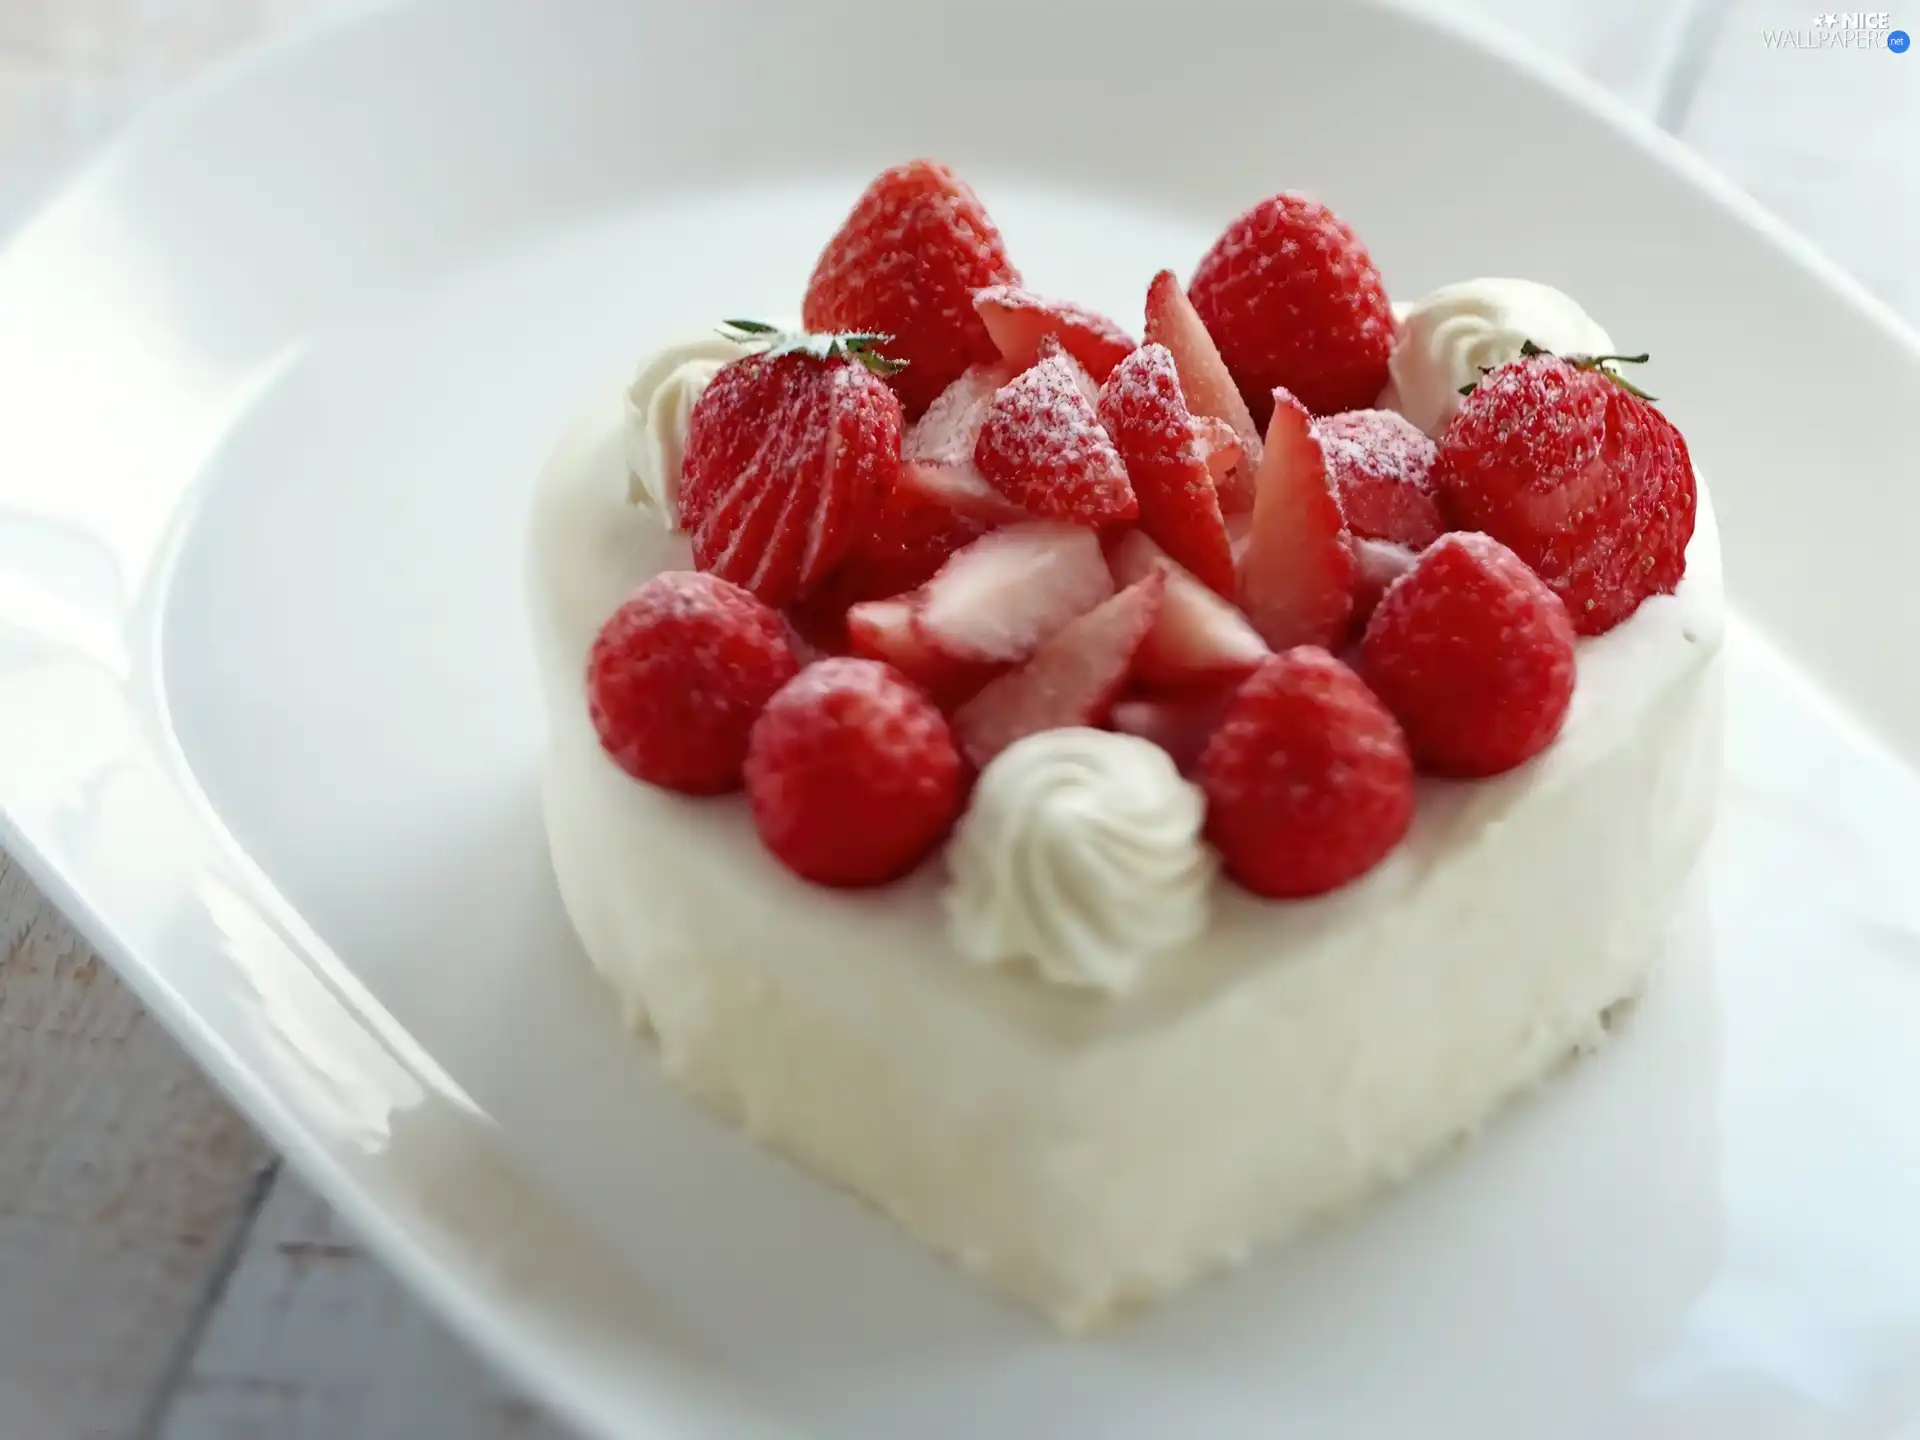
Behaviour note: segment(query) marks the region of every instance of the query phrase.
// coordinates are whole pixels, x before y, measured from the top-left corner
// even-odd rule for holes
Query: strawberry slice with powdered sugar
[[[992,525],[1024,518],[1025,512],[988,483],[974,464],[974,454],[980,432],[996,393],[1018,372],[1008,364],[973,365],[943,391],[903,436],[901,485],[929,502]]]
[[[1135,341],[1110,319],[1071,302],[1048,299],[1015,285],[997,285],[974,292],[973,305],[1007,363],[1021,371],[1040,360],[1042,340],[1050,336],[1056,338],[1097,383],[1105,380],[1114,368],[1135,346]]]
[[[1232,488],[1237,482],[1237,473],[1245,460],[1245,452],[1241,438],[1226,421],[1213,415],[1191,415],[1191,426],[1194,442],[1217,490]]]
[[[1161,271],[1152,279],[1146,301],[1145,341],[1165,345],[1174,359],[1186,405],[1194,416],[1210,416],[1226,424],[1240,443],[1241,457],[1223,482],[1213,464],[1223,513],[1241,513],[1253,508],[1253,474],[1261,453],[1261,437],[1249,410],[1211,335],[1171,271]]]
[[[1346,637],[1352,613],[1355,563],[1351,541],[1329,482],[1324,458],[1306,408],[1284,389],[1275,389],[1273,413],[1256,476],[1255,508],[1240,571],[1240,603],[1254,627],[1276,653],[1303,644],[1337,647]]]
[[[1242,614],[1167,555],[1144,531],[1130,531],[1111,552],[1114,579],[1124,587],[1157,572],[1166,576],[1166,588],[1159,617],[1136,657],[1134,677],[1144,685],[1176,687],[1215,683],[1249,674],[1272,652]]]
[[[956,712],[952,721],[963,752],[976,767],[984,767],[1001,751],[1026,736],[1051,729],[1101,724],[1124,686],[1138,650],[1159,616],[1166,586],[1165,575],[1157,571],[1063,627],[1037,649],[1023,666],[994,680]]]
[[[1436,541],[1446,529],[1431,472],[1437,460],[1437,447],[1429,437],[1396,412],[1375,409],[1344,412],[1315,420],[1313,428],[1324,455],[1331,483],[1351,533],[1356,537],[1392,542],[1419,550]]]
[[[1078,365],[1066,354],[1054,354],[1012,380],[993,397],[975,447],[974,462],[992,488],[1033,515],[1096,528],[1136,518],[1138,506],[1123,463],[1085,391]]]
[[[905,596],[865,602],[852,606],[846,614],[847,640],[853,654],[890,663],[945,710],[970,698],[1005,667],[988,662],[964,660],[951,655],[930,643],[918,627],[913,599]]]
[[[1004,662],[1022,660],[1057,630],[1113,595],[1113,581],[1097,537],[1092,531],[1050,522],[1030,522],[993,531],[954,554],[911,600],[917,630],[927,644],[955,659]]]
[[[1194,440],[1193,427],[1172,356],[1165,346],[1150,342],[1125,357],[1100,392],[1098,415],[1125,464],[1138,503],[1140,528],[1174,559],[1219,594],[1233,596],[1236,580],[1233,559],[1213,480]]]

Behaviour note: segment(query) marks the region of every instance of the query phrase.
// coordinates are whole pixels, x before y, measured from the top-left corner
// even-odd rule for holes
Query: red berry
[[[950,711],[967,700],[1008,667],[1001,663],[959,658],[931,643],[918,622],[914,596],[864,601],[846,612],[845,625],[850,650],[858,656],[887,662],[930,697],[944,711]]]
[[[1359,538],[1388,541],[1419,550],[1436,540],[1446,529],[1431,473],[1438,455],[1433,440],[1403,417],[1392,411],[1374,409],[1345,412],[1316,420],[1313,429],[1323,451],[1327,470],[1350,533]]]
[[[1336,645],[1348,634],[1353,604],[1354,564],[1351,541],[1331,489],[1322,452],[1304,407],[1281,390],[1275,401],[1255,481],[1256,496],[1250,527],[1240,559],[1240,599],[1250,622],[1276,652],[1299,644]]]
[[[1214,341],[1172,271],[1160,271],[1151,282],[1145,304],[1146,342],[1164,344],[1174,359],[1184,400],[1196,421],[1210,419],[1225,425],[1238,443],[1229,463],[1228,449],[1215,433],[1209,434],[1205,445],[1224,514],[1244,513],[1252,508],[1252,478],[1261,450],[1261,435]],[[1211,427],[1196,427],[1197,436]]]
[[[1418,557],[1418,553],[1406,546],[1379,540],[1361,539],[1354,542],[1353,620],[1356,628],[1364,627],[1388,588],[1403,575],[1412,569]]]
[[[1166,585],[1165,574],[1156,571],[1061,628],[1040,645],[1022,667],[996,678],[956,712],[954,725],[966,755],[976,767],[983,768],[1001,751],[1030,734],[1053,729],[1102,723],[1126,682],[1139,647],[1158,619]]]
[[[1230,684],[1198,689],[1187,689],[1169,694],[1129,694],[1114,704],[1107,725],[1114,731],[1146,739],[1165,750],[1183,775],[1193,776],[1211,737],[1232,702],[1236,686]]]
[[[973,365],[941,393],[923,415],[910,426],[902,440],[902,486],[925,501],[992,526],[1026,518],[1025,512],[986,482],[973,462],[979,434],[996,394],[1018,371],[1006,364]]]
[[[883,884],[910,871],[942,841],[960,810],[964,788],[963,769],[947,722],[932,702],[892,668],[876,661],[841,658],[817,662],[792,679],[767,704],[753,730],[744,770],[756,827],[769,850],[794,873],[822,885],[856,887]]]
[[[1517,553],[1563,599],[1577,633],[1602,634],[1631,615],[1648,596],[1673,592],[1685,571],[1685,551],[1695,526],[1696,484],[1686,444],[1678,431],[1652,404],[1628,391],[1602,371],[1543,354],[1511,361],[1482,378],[1441,436],[1435,477],[1449,512],[1462,527],[1486,532]]]
[[[974,305],[993,338],[1004,361],[1020,370],[1038,362],[1042,338],[1053,335],[1096,382],[1102,381],[1136,344],[1117,324],[1103,316],[1071,302],[1047,299],[1015,285],[998,285],[975,292]]]
[[[954,555],[911,600],[922,639],[955,659],[1006,662],[1023,660],[1047,637],[1113,595],[1112,577],[1098,539],[1091,531],[1049,522],[1030,522],[991,532]]]
[[[1246,463],[1246,450],[1243,442],[1228,423],[1213,416],[1193,415],[1192,423],[1194,441],[1222,500],[1223,514],[1227,514],[1226,495],[1241,483],[1242,468]],[[1241,514],[1251,510],[1251,466],[1245,470],[1245,496]]]
[[[1217,686],[1221,681],[1244,677],[1272,652],[1241,612],[1168,557],[1142,530],[1129,531],[1114,547],[1111,559],[1115,580],[1124,586],[1138,582],[1156,571],[1166,576],[1166,587],[1159,618],[1134,659],[1133,676],[1140,684],[1159,687]]]
[[[1231,597],[1237,591],[1235,566],[1215,485],[1196,440],[1173,357],[1163,344],[1147,344],[1131,352],[1114,370],[1100,392],[1098,416],[1123,461],[1137,502],[1140,529],[1174,560],[1218,594]]]
[[[883,501],[869,531],[858,538],[851,552],[820,589],[818,598],[835,602],[842,611],[856,602],[897,596],[925,584],[950,557],[990,531],[988,523],[953,511],[902,482]]]
[[[1251,891],[1273,898],[1305,897],[1331,891],[1370,870],[1399,842],[1410,824],[1414,803],[1413,774],[1406,744],[1394,719],[1353,672],[1319,647],[1302,646],[1269,659],[1241,686],[1202,755],[1199,778],[1208,800],[1207,834],[1230,874]]]
[[[827,360],[808,353],[752,354],[719,370],[689,416],[679,511],[698,568],[740,585],[771,605],[783,606],[823,579],[872,525],[876,509],[899,481],[901,420],[898,398],[864,364],[837,351]]]
[[[909,416],[916,416],[971,364],[996,361],[999,352],[972,303],[977,289],[1019,281],[998,231],[974,192],[945,165],[919,159],[883,172],[868,186],[816,262],[803,302],[803,321],[809,330],[876,332],[892,336],[886,353],[909,364],[891,379]]]
[[[719,794],[739,787],[750,728],[770,697],[795,675],[797,668],[782,617],[744,590],[710,575],[669,571],[650,578],[604,624],[591,649],[586,677],[589,714],[603,746],[615,763],[639,780],[691,794]]]
[[[1017,377],[995,394],[979,434],[974,459],[980,473],[996,490],[1034,516],[1095,528],[1136,517],[1138,506],[1123,463],[1083,387],[1075,364],[1065,355],[1053,355]]]
[[[1535,756],[1556,737],[1565,719],[1575,683],[1574,632],[1562,602],[1511,550],[1482,534],[1453,532],[1427,549],[1409,572],[1390,587],[1375,610],[1362,641],[1359,664],[1363,677],[1400,723],[1420,768],[1442,776],[1475,777],[1501,773]]]
[[[1284,192],[1260,202],[1231,223],[1199,263],[1187,292],[1257,421],[1270,414],[1273,389],[1284,386],[1317,415],[1371,406],[1386,386],[1394,326],[1390,303],[1378,270],[1355,233],[1320,202]]]

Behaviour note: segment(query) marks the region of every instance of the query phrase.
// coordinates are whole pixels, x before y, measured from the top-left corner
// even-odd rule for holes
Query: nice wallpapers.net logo
[[[1910,47],[1908,31],[1894,28],[1890,12],[1823,12],[1814,16],[1811,25],[1803,29],[1771,28],[1762,32],[1767,48],[1785,50],[1825,50],[1882,51],[1903,55]]]

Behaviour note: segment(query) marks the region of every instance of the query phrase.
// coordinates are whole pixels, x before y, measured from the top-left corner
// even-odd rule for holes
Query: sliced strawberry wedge
[[[1213,480],[1194,440],[1193,428],[1171,352],[1163,345],[1150,343],[1133,351],[1118,366],[1101,389],[1098,416],[1125,464],[1138,505],[1140,528],[1175,560],[1222,596],[1235,594],[1236,577],[1230,545]]]
[[[1113,592],[1113,582],[1096,535],[1089,530],[1048,522],[1030,522],[993,531],[954,554],[912,599],[918,633],[927,644],[958,660],[1018,662],[1064,625],[1106,600]]]
[[[974,307],[1007,363],[1022,371],[1038,361],[1042,338],[1054,335],[1097,382],[1101,382],[1137,343],[1112,321],[1075,303],[1044,298],[1016,285],[996,285],[974,292]]]
[[[1019,668],[995,679],[956,712],[952,721],[963,752],[976,767],[984,767],[1000,752],[1027,735],[1065,727],[1101,724],[1125,683],[1137,650],[1158,619],[1166,585],[1165,576],[1157,571],[1060,629]]]
[[[1416,564],[1419,555],[1412,548],[1391,542],[1369,539],[1355,539],[1354,544],[1355,567],[1353,624],[1356,629],[1365,625],[1388,587]]]
[[[1245,460],[1244,448],[1240,437],[1226,421],[1211,415],[1191,415],[1193,439],[1218,491],[1229,490],[1240,483],[1237,473]],[[1246,487],[1250,495],[1250,481]]]
[[[933,465],[918,463],[903,465],[901,484],[931,504],[939,505],[963,517],[991,526],[1029,519],[1028,513],[990,486],[971,462],[955,465]]]
[[[1244,458],[1232,472],[1232,484],[1220,487],[1221,509],[1229,514],[1250,510],[1253,502],[1252,476],[1261,454],[1261,439],[1249,410],[1214,341],[1172,271],[1161,271],[1152,279],[1146,299],[1146,342],[1166,345],[1177,368],[1186,405],[1194,415],[1211,416],[1225,422],[1238,438]]]
[[[1223,718],[1235,694],[1235,685],[1228,685],[1161,695],[1129,694],[1114,704],[1107,724],[1110,729],[1150,741],[1166,751],[1182,774],[1194,774],[1210,737]]]
[[[1097,409],[1101,386],[1080,360],[1076,358],[1057,335],[1047,333],[1039,340],[1037,363],[1058,357],[1064,361],[1072,375],[1076,385],[1089,404]]]
[[[1015,369],[1005,364],[973,365],[943,391],[903,436],[901,485],[929,502],[992,525],[1022,518],[1025,512],[990,486],[974,465],[974,449],[995,393],[1014,377]]]
[[[1076,363],[1061,353],[1044,359],[1005,385],[992,399],[973,454],[979,471],[996,491],[1034,516],[1093,527],[1131,520],[1139,510],[1123,463],[1081,385]]]
[[[846,613],[846,632],[853,655],[885,661],[897,669],[944,709],[949,709],[971,697],[1003,668],[989,663],[957,659],[926,642],[916,621],[914,604],[907,596],[856,604]]]
[[[1306,409],[1284,389],[1275,389],[1275,404],[1256,477],[1256,499],[1247,546],[1240,565],[1241,605],[1255,628],[1276,653],[1301,644],[1335,647],[1346,637],[1352,613],[1355,563],[1351,541],[1329,483],[1326,467]]]
[[[1244,556],[1250,540],[1252,528],[1252,517],[1250,513],[1227,516],[1226,524],[1231,552],[1233,556],[1237,574],[1244,572]]]
[[[1122,585],[1133,584],[1155,572],[1166,575],[1166,588],[1159,619],[1136,655],[1134,677],[1144,685],[1174,687],[1211,684],[1249,674],[1272,652],[1241,613],[1164,553],[1143,530],[1129,532],[1113,549],[1111,559],[1115,580]]]

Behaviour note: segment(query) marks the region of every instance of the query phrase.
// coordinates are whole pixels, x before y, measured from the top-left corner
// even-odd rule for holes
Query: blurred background
[[[443,1333],[276,1161],[23,878],[0,861],[0,1440],[387,1440],[480,1440],[562,1436],[562,1431]],[[1920,11],[1869,12],[1893,43],[1859,48],[1832,43],[1843,17],[1787,0],[1444,0],[1559,58],[1692,147],[1814,242],[1910,322],[1920,325],[1920,60],[1902,42]],[[209,67],[249,46],[350,14],[368,0],[0,0],[0,239],[19,224],[101,145]]]

